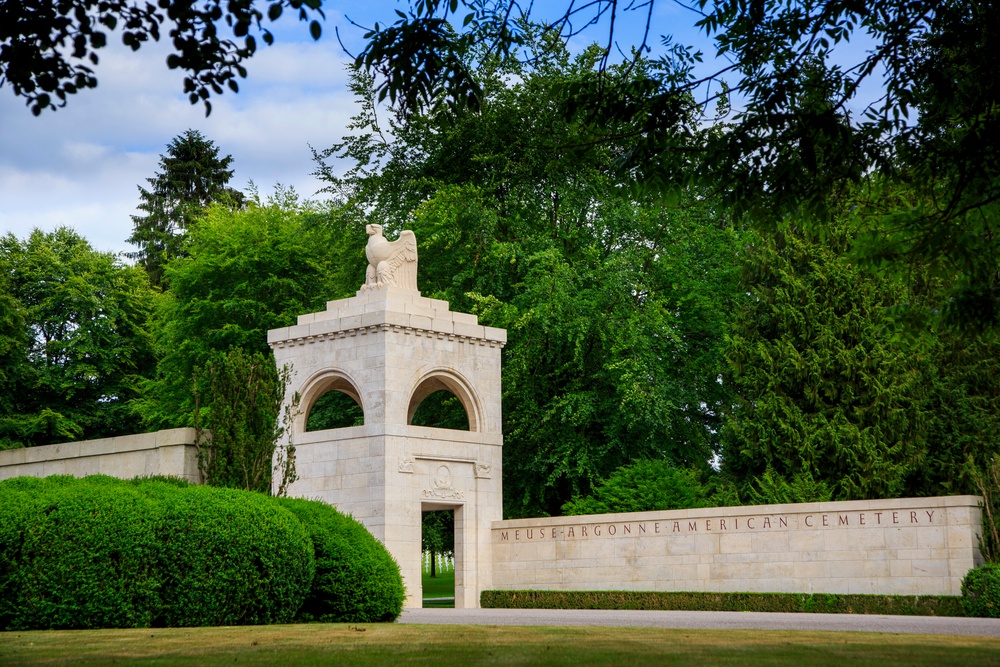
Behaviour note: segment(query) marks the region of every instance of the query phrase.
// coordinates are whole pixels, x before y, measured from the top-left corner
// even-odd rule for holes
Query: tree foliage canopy
[[[151,326],[156,342],[157,364],[156,377],[145,385],[140,409],[148,428],[168,428],[191,425],[193,410],[192,377],[195,369],[215,360],[216,355],[237,347],[248,353],[270,354],[266,341],[267,330],[293,324],[297,315],[318,310],[336,291],[344,273],[357,273],[356,284],[361,285],[363,273],[363,227],[350,227],[351,251],[359,257],[348,264],[334,263],[344,239],[331,234],[331,228],[317,224],[326,216],[335,214],[317,206],[300,204],[293,193],[280,193],[274,201],[261,203],[253,198],[245,210],[233,210],[224,206],[211,206],[189,236],[186,256],[174,259],[166,269],[171,288],[158,299]]]
[[[822,237],[792,221],[771,233],[755,236],[740,256],[745,292],[732,316],[725,352],[729,368],[724,378],[736,395],[724,432],[723,470],[742,484],[744,501],[771,503],[898,497],[974,493],[975,468],[982,468],[1000,449],[993,409],[1000,395],[994,377],[1000,370],[996,336],[966,337],[948,330],[902,328],[896,312],[907,316],[922,308],[939,308],[949,291],[936,280],[907,280],[880,274],[844,258],[853,233],[843,218]]]
[[[505,499],[509,516],[560,512],[561,505],[633,458],[666,458],[684,466],[707,466],[718,446],[716,431],[727,389],[715,380],[723,368],[719,347],[735,276],[732,261],[738,236],[710,200],[691,190],[668,202],[651,196],[634,197],[613,170],[627,146],[589,143],[586,127],[560,114],[561,90],[593,69],[601,55],[593,49],[573,59],[557,40],[538,36],[532,65],[482,58],[476,73],[485,93],[478,111],[445,107],[401,117],[380,118],[373,103],[378,93],[362,75],[354,81],[363,107],[350,138],[318,156],[322,160],[342,155],[356,164],[344,177],[321,161],[319,174],[330,182],[329,191],[361,215],[398,230],[404,224],[415,232],[421,247],[420,288],[426,295],[448,300],[454,310],[478,313],[482,322],[508,329],[504,371]]]
[[[256,53],[258,33],[266,45],[273,42],[273,34],[264,26],[265,4],[267,20],[274,21],[288,8],[298,13],[300,20],[310,21],[309,31],[315,40],[321,35],[320,23],[312,17],[323,17],[322,0],[226,1],[160,0],[156,3],[136,0],[20,0],[0,3],[0,85],[10,84],[15,95],[24,97],[33,114],[66,105],[68,96],[98,85],[94,68],[99,62],[98,51],[107,45],[108,34],[120,29],[123,44],[136,52],[145,42],[160,40],[161,28],[170,40],[174,50],[166,59],[167,68],[185,71],[183,89],[192,104],[203,102],[207,113],[211,111],[210,95],[222,93],[225,87],[238,92],[237,78],[245,78],[246,70],[242,63]]]
[[[640,77],[616,78],[608,58],[620,47],[615,40],[616,19],[630,11],[646,11],[646,32],[634,55],[644,57],[650,34],[666,29],[654,20],[655,1],[625,5],[611,0],[569,4],[546,28],[566,38],[597,22],[609,26],[596,73],[569,84],[562,108],[603,128],[604,140],[613,143],[630,136],[636,143],[618,164],[632,179],[659,190],[696,183],[713,189],[723,205],[767,228],[787,215],[804,211],[821,225],[831,222],[835,198],[878,176],[907,186],[911,197],[884,215],[878,231],[861,249],[870,260],[908,265],[929,265],[963,278],[952,283],[952,323],[992,326],[1000,322],[1000,253],[995,234],[1000,196],[1000,59],[994,46],[1000,34],[1000,16],[989,3],[931,0],[902,3],[880,0],[863,4],[806,0],[721,1],[695,0],[683,4],[700,17],[695,24],[716,42],[717,69],[701,75],[703,54],[666,37],[651,67],[632,61]],[[378,92],[406,108],[445,101],[477,107],[488,94],[476,73],[459,67],[471,41],[502,57],[514,51],[530,61],[530,6],[510,2],[418,3],[390,27],[373,30],[357,64],[378,75]],[[425,40],[426,28],[467,10],[465,26]],[[413,64],[433,60],[440,65],[418,70]],[[388,68],[400,60],[406,67]]]
[[[1000,323],[1000,250],[995,239],[1000,184],[1000,59],[994,46],[1000,36],[1000,17],[989,3],[956,0],[874,1],[861,4],[812,0],[686,0],[696,25],[715,41],[717,70],[694,74],[704,55],[665,36],[653,68],[631,62],[643,75],[623,80],[609,75],[613,55],[630,51],[616,41],[618,20],[627,12],[644,12],[647,28],[631,53],[645,58],[652,36],[667,30],[656,21],[656,0],[625,4],[612,0],[568,4],[543,26],[548,33],[566,39],[595,24],[609,25],[594,75],[571,84],[562,109],[604,126],[607,142],[629,134],[637,143],[619,162],[631,178],[660,189],[693,182],[713,188],[725,204],[765,225],[801,209],[828,223],[830,197],[875,175],[889,176],[913,189],[913,199],[886,217],[885,227],[865,252],[877,261],[931,264],[964,277],[952,285],[955,321],[989,326]],[[184,88],[192,103],[205,102],[246,75],[243,62],[256,51],[256,33],[268,44],[274,38],[265,26],[290,8],[319,36],[323,0],[161,1],[155,4],[118,0],[30,0],[0,4],[0,85],[7,82],[36,112],[65,102],[68,94],[97,85],[93,67],[110,31],[121,29],[123,42],[135,50],[167,28],[175,50],[167,59],[167,66],[187,71]],[[492,57],[533,59],[531,23],[540,10],[513,0],[411,0],[395,21],[368,27],[356,64],[377,77],[376,90],[409,115],[428,105],[478,108],[489,95],[488,82],[470,64],[466,54],[477,48]],[[845,56],[850,41],[868,47],[860,57]],[[723,102],[718,113],[710,110],[713,99]],[[871,96],[868,86],[880,87],[884,94]]]
[[[709,495],[701,480],[702,471],[698,469],[678,469],[665,460],[640,460],[616,470],[598,484],[590,496],[575,498],[563,506],[562,510],[565,515],[575,515],[684,509],[710,506]]]
[[[153,351],[147,324],[155,299],[143,270],[125,265],[112,254],[94,251],[85,239],[65,227],[48,233],[36,230],[23,242],[10,234],[0,238],[0,302],[5,306],[0,313],[0,441],[5,446],[28,446],[88,438],[99,438],[137,432],[139,423],[129,404],[138,396],[142,379],[152,373]]]

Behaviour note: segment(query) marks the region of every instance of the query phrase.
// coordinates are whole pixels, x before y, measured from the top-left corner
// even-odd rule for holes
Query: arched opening
[[[427,396],[416,409],[410,421],[411,425],[470,431],[468,416],[458,397],[446,390],[438,390]]]
[[[411,425],[470,431],[479,430],[479,411],[473,395],[463,382],[449,375],[437,374],[428,377],[418,384],[410,399],[407,416],[407,423]]]
[[[329,374],[310,382],[303,391],[301,402],[302,408],[298,423],[302,431],[315,431],[364,425],[365,421],[364,411],[360,396],[353,383],[345,376],[338,374]]]
[[[347,394],[339,390],[334,389],[326,392],[317,399],[310,409],[306,421],[305,431],[315,431],[348,427],[364,425],[364,413],[357,401]]]

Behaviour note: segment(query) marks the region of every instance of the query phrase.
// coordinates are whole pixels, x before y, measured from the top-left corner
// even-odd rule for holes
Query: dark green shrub
[[[156,550],[157,505],[135,489],[109,478],[93,477],[82,480],[63,478],[25,482],[18,480],[0,485],[0,590],[3,598],[0,627],[13,629],[56,628],[148,627],[159,605],[159,582],[153,563]]]
[[[995,618],[1000,617],[1000,563],[988,563],[968,572],[962,582],[962,603],[965,613],[969,616]]]
[[[311,537],[315,551],[316,573],[312,587],[296,619],[305,622],[373,622],[392,621],[401,613],[405,592],[398,566],[386,549],[356,520],[319,501],[283,498],[278,501],[292,512],[303,524]]]
[[[6,482],[0,482],[0,630],[8,628],[19,614],[20,581],[22,574],[23,548],[30,516],[36,511],[34,495],[26,492],[26,485],[17,484],[21,479],[13,479]]]
[[[577,496],[562,506],[563,515],[581,515],[607,513],[684,509],[708,506],[707,489],[701,482],[701,473],[695,469],[682,469],[665,460],[637,460],[614,471],[611,475],[596,486],[590,496]]]
[[[164,510],[157,527],[157,569],[160,574],[162,605],[153,625],[170,627],[187,626],[283,623],[291,621],[309,590],[314,571],[312,545],[303,526],[293,515],[266,496],[245,491],[199,486],[179,487],[171,483],[152,481],[138,485],[151,497],[157,498]]]
[[[147,476],[139,476],[127,481],[136,485],[141,485],[152,482],[161,482],[182,488],[186,488],[192,485],[190,482],[180,477],[168,475],[149,475]]]
[[[294,515],[266,496],[226,489],[178,485],[176,481],[144,480],[130,482],[97,476],[80,479],[57,477],[42,479],[22,478],[0,482],[0,629],[33,629],[275,623],[291,621],[309,590],[313,574],[312,544],[303,526]]]

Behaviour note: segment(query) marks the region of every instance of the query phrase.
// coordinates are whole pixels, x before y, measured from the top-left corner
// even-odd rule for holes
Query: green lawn
[[[437,576],[433,578],[425,571],[422,578],[422,596],[424,599],[423,605],[425,608],[432,607],[445,607],[450,608],[454,607],[454,600],[455,590],[454,586],[455,578],[454,568],[444,572],[437,572]],[[451,598],[451,601],[433,600],[428,600],[428,598],[446,598]]]
[[[185,665],[211,667],[234,664],[256,666],[368,665],[398,667],[402,664],[449,666],[537,665],[594,666],[744,665],[786,667],[860,666],[885,667],[959,665],[966,667],[1000,665],[1000,640],[972,637],[820,632],[784,632],[721,630],[694,631],[645,628],[467,626],[432,626],[388,624],[343,625],[313,624],[280,626],[171,629],[19,632],[0,633],[0,665]]]

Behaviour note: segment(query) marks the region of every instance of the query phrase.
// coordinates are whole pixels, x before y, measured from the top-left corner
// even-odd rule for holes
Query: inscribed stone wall
[[[981,563],[977,538],[981,526],[977,496],[948,497],[757,506],[499,521],[493,524],[493,584],[497,589],[776,592],[938,595],[960,595],[961,580],[969,569]]]
[[[70,475],[77,477],[99,474],[125,479],[151,475],[168,475],[182,478],[193,483],[201,483],[195,445],[195,429],[181,428],[148,433],[11,450],[0,451],[0,479],[24,476]]]

